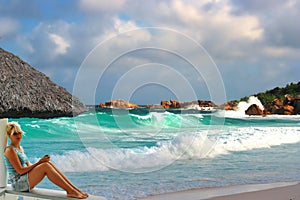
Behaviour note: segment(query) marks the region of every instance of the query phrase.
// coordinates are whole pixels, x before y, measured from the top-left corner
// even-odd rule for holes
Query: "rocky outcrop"
[[[278,99],[274,99],[271,103],[265,105],[266,110],[271,114],[289,115],[296,114],[300,114],[300,95],[293,97],[293,96],[286,94],[284,100],[282,101]]]
[[[181,102],[180,105],[181,108],[186,108],[184,109],[190,108],[196,105],[197,106],[199,106],[199,102],[201,102],[201,100],[197,101],[185,102]]]
[[[86,106],[80,102],[80,100],[72,95],[65,89],[52,82],[47,76],[31,67],[30,65],[14,55],[0,48],[0,118],[15,118],[26,117],[49,118],[65,116],[73,116],[81,113],[87,111]]]
[[[180,102],[176,100],[170,100],[170,104],[171,102],[170,108],[180,108],[181,106]]]
[[[283,109],[283,113],[281,114],[288,115],[289,115],[293,114],[294,110],[294,107],[289,105],[285,105],[284,107],[283,105],[282,111]]]
[[[169,101],[163,100],[161,102],[161,106],[166,109],[170,108],[171,104]]]
[[[218,107],[222,108],[220,109],[229,110],[236,110],[237,108],[238,102],[225,102],[225,103]]]
[[[300,114],[300,95],[294,97],[290,95],[286,94],[284,99],[282,102],[281,100],[277,98],[275,99],[270,103],[264,105],[265,109],[265,110],[262,111],[258,106],[254,104],[249,107],[245,112],[248,115],[263,115],[270,114],[287,115]]]
[[[293,114],[300,114],[300,95],[297,95],[294,99],[293,103],[294,111],[293,109]]]
[[[284,100],[275,99],[269,104],[264,105],[265,109],[263,111],[257,104],[251,104],[245,112],[246,115],[259,115],[263,116],[271,114],[278,114],[287,115],[296,114],[300,114],[300,95],[293,97],[289,95],[286,95]],[[176,100],[172,100],[168,101],[166,100],[162,100],[160,105],[148,105],[144,107],[151,109],[177,109],[181,108],[190,109],[201,109],[205,110],[207,108],[217,108],[227,110],[237,110],[238,105],[238,101],[227,102],[221,105],[217,105],[211,101],[200,100],[188,102],[180,102]],[[102,108],[139,108],[139,106],[123,100],[113,100],[105,103],[101,103],[100,106]]]
[[[118,100],[113,100],[105,102],[105,104],[101,103],[100,102],[100,107],[105,108],[123,108],[121,109],[130,108],[141,108],[137,105],[120,99]]]
[[[187,109],[195,106],[204,107],[217,107],[217,105],[211,101],[197,100],[198,101],[184,102],[180,102],[177,100],[172,100],[168,101],[166,100],[162,100],[161,103],[161,105],[147,105],[147,108],[159,108],[170,109],[183,108]]]
[[[264,111],[257,105],[256,104],[252,104],[245,112],[246,115],[262,115],[262,116],[264,115]]]
[[[277,99],[274,99],[271,103],[264,105],[265,109],[271,114],[279,114],[279,110],[283,107],[283,102],[276,98]]]
[[[179,108],[181,107],[181,103],[179,101],[175,100],[165,101],[167,100],[162,100],[161,103],[161,107],[165,109],[174,108]]]
[[[217,107],[217,106],[214,102],[210,101],[198,100],[198,105],[201,107]]]
[[[165,108],[161,105],[150,104],[145,106],[147,107],[145,108],[154,109],[163,109]]]

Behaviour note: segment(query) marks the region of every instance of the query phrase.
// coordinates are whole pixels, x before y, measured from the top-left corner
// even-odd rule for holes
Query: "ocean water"
[[[35,162],[39,158],[46,154],[50,155],[52,160],[78,187],[91,194],[104,196],[108,199],[134,199],[148,195],[202,187],[209,187],[256,183],[270,183],[280,181],[300,181],[300,116],[279,116],[253,117],[245,116],[243,111],[225,111],[217,110],[213,112],[194,109],[179,110],[117,109],[93,109],[74,118],[36,119],[25,118],[17,119],[12,119],[8,121],[18,121],[26,133],[22,140],[22,144],[31,162]],[[44,187],[54,189],[59,189],[45,179],[38,187]]]

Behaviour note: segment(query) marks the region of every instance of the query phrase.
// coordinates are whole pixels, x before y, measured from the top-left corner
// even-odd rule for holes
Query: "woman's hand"
[[[37,162],[41,164],[42,163],[51,161],[50,160],[50,156],[48,155],[46,155],[42,157],[42,158]]]

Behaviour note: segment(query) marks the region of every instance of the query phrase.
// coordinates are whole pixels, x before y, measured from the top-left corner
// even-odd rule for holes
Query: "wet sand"
[[[202,199],[219,200],[261,200],[300,200],[300,183],[294,182],[278,182],[280,183],[262,184],[257,184],[230,186],[225,187],[205,188],[194,189],[163,194],[150,196],[141,199],[150,200],[198,200]]]

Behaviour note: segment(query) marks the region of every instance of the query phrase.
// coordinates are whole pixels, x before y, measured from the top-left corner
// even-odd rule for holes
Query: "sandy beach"
[[[217,200],[270,200],[300,200],[300,184],[296,182],[278,182],[280,183],[264,184],[256,184],[232,186],[225,187],[207,188],[202,188],[176,192],[158,195],[154,195],[142,199],[147,200],[172,200],[198,200],[202,199]]]

